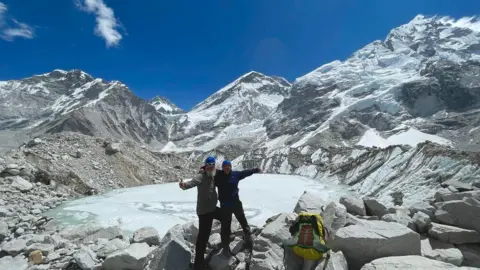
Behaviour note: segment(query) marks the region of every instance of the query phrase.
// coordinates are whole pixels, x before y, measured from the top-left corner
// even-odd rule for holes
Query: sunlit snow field
[[[46,214],[53,216],[65,225],[76,224],[94,223],[104,226],[119,225],[125,232],[132,232],[137,229],[146,226],[154,226],[162,236],[174,225],[188,222],[197,218],[195,210],[197,192],[196,188],[184,191],[179,188],[177,183],[153,185],[115,190],[104,195],[87,197],[66,203]],[[240,181],[240,196],[245,208],[247,217],[250,223],[262,227],[266,219],[281,212],[291,212],[304,190],[318,191],[320,196],[326,200],[334,200],[349,192],[347,187],[323,183],[303,177],[297,176],[266,174],[257,174]]]

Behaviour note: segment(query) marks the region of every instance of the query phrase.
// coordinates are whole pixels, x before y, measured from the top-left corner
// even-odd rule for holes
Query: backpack
[[[293,253],[307,260],[318,260],[322,258],[324,254],[330,250],[326,245],[326,241],[325,238],[329,231],[324,227],[322,218],[319,214],[305,213],[300,213],[295,222],[290,228],[292,238],[284,242],[284,245],[292,248]]]

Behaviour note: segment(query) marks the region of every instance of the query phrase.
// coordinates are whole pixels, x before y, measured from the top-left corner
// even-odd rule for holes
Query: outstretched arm
[[[240,171],[239,181],[240,180],[241,180],[249,176],[250,176],[255,173],[260,173],[261,171],[261,169],[259,168],[254,168],[256,169],[246,170]]]
[[[197,186],[201,184],[203,175],[203,174],[198,173],[191,181],[185,182],[180,182],[179,185],[183,190],[190,189]]]

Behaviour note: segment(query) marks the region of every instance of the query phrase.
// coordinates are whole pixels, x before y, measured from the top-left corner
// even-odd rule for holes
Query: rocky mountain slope
[[[168,114],[172,114],[185,113],[185,111],[178,107],[169,100],[167,98],[159,96],[157,96],[150,100],[150,104],[155,107],[156,110],[161,113]]]
[[[291,85],[282,79],[278,80],[255,73],[246,74],[198,105],[175,124],[170,141],[163,151],[210,150],[221,144],[234,144],[243,148],[247,146],[255,148],[267,145],[271,147],[328,146],[352,146],[356,145],[384,147],[397,144],[415,145],[426,140],[462,149],[479,150],[480,66],[480,32],[476,18],[455,20],[442,17],[427,17],[419,15],[410,22],[392,30],[384,41],[375,41],[356,52],[347,60],[328,63],[299,78]],[[262,92],[265,84],[260,82],[270,81],[270,92],[281,95],[272,102],[263,100],[261,95],[236,95],[241,92]],[[248,104],[270,104],[266,110]],[[248,82],[249,78],[257,78],[255,83]]]
[[[270,139],[280,138],[293,147],[312,144],[340,146],[359,144],[369,146],[375,145],[381,147],[401,143],[415,145],[419,142],[428,139],[436,142],[470,150],[479,149],[479,126],[480,55],[478,49],[480,45],[480,33],[476,19],[463,19],[456,21],[446,18],[417,16],[414,20],[391,31],[386,40],[373,42],[356,52],[346,61],[336,61],[325,65],[296,80],[292,87],[291,96],[283,101],[265,123]]]
[[[66,71],[57,70],[41,75],[16,81],[0,82],[0,130],[5,138],[17,136],[20,141],[32,136],[70,131],[93,136],[107,136],[117,138],[123,138],[146,144],[164,143],[168,138],[168,128],[167,119],[150,104],[146,101],[137,97],[123,84],[117,81],[107,82],[101,79],[95,79],[89,75],[79,70]]]
[[[180,116],[175,122],[171,130],[170,143],[165,146],[164,151],[174,151],[211,150],[223,145],[234,145],[241,148],[250,148],[252,143],[257,141],[261,142],[258,137],[265,136],[263,125],[264,121],[290,93],[290,83],[283,78],[267,76],[257,72],[249,72],[218,91],[196,106],[189,112]]]
[[[23,168],[27,168],[29,180],[48,184],[52,182],[62,190],[68,190],[68,193],[79,196],[95,194],[118,188],[169,182],[175,182],[192,176],[196,171],[198,167],[197,159],[189,160],[186,156],[154,153],[148,150],[145,146],[141,147],[131,141],[123,140],[102,139],[76,133],[60,133],[32,140],[15,150],[8,152],[4,159],[0,158],[0,169],[10,164],[14,164]]]

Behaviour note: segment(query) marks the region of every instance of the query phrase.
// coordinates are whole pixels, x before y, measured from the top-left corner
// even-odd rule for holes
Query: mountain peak
[[[153,106],[154,106],[157,111],[162,113],[173,114],[184,113],[184,110],[181,109],[168,99],[164,97],[160,96],[155,96],[155,97],[151,99],[149,103]]]

